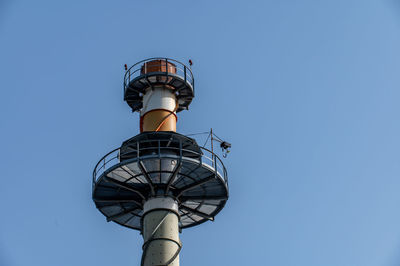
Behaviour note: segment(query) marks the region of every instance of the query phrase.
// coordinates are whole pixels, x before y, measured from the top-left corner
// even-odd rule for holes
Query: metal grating
[[[169,196],[175,198],[179,203],[180,227],[185,228],[199,224],[209,220],[213,220],[215,215],[223,208],[228,198],[228,191],[227,172],[222,162],[217,155],[206,149],[200,148],[194,140],[185,136],[172,132],[145,132],[123,143],[122,147],[111,152],[102,158],[96,166],[93,175],[93,199],[97,207],[106,217],[108,221],[113,221],[129,228],[141,230],[141,223],[143,204],[148,198],[158,196]]]

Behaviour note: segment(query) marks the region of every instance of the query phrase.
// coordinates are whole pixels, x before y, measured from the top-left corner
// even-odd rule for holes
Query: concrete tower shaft
[[[142,231],[144,240],[143,248],[142,265],[164,265],[179,266],[179,253],[181,249],[181,243],[179,237],[179,221],[178,202],[169,197],[158,197],[156,198],[152,198],[145,202],[144,206],[143,227]]]

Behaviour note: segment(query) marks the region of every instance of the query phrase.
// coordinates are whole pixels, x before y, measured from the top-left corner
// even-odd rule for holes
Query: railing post
[[[184,75],[185,85],[186,83],[186,67],[184,64]]]
[[[123,91],[124,99],[125,99],[126,85],[126,77],[127,73],[125,73],[124,78],[124,86]]]
[[[158,156],[160,160],[161,158],[161,146],[160,148],[161,144],[161,142],[162,141],[158,140]]]
[[[180,161],[182,161],[182,141],[180,138],[180,142],[179,144],[180,152],[179,150],[180,154]]]
[[[213,162],[215,171],[215,175],[217,176],[217,172],[218,164],[217,166],[216,156],[213,156]]]

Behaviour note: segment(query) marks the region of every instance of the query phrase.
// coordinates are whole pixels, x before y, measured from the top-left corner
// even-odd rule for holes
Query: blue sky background
[[[140,233],[106,222],[91,200],[91,176],[93,168],[101,157],[138,132],[138,118],[122,100],[123,64],[132,64],[147,57],[165,56],[186,62],[191,57],[196,81],[196,96],[189,110],[179,114],[178,131],[186,134],[206,131],[212,126],[216,133],[233,144],[232,152],[225,161],[230,180],[230,198],[224,210],[211,222],[183,231],[182,239],[181,265],[366,266],[400,266],[400,91],[400,2],[395,0],[277,1],[160,1],[24,1],[0,0],[0,148],[1,183],[0,188],[0,266],[139,265],[142,241]]]

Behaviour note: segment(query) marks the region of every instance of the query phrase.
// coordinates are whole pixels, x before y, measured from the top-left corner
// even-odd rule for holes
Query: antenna
[[[123,142],[121,146],[106,154],[97,164],[93,172],[93,185],[92,198],[99,211],[105,216],[107,221],[111,221],[126,227],[140,231],[144,240],[141,266],[160,265],[179,266],[179,256],[182,246],[179,235],[182,229],[198,225],[213,219],[224,207],[229,195],[227,173],[223,162],[214,152],[213,142],[218,141],[224,152],[232,146],[215,136],[211,130],[211,151],[198,145],[195,139],[176,132],[177,115],[180,111],[187,110],[194,96],[194,79],[191,69],[179,61],[167,58],[150,58],[139,62],[128,68],[125,64],[124,89],[124,99],[134,112],[140,112],[140,133]]]
[[[214,148],[213,144],[215,140],[216,141],[220,143],[220,147],[222,148],[223,157],[226,158],[228,153],[229,153],[232,145],[228,142],[223,140],[220,138],[214,133],[213,134],[213,130],[211,127],[210,132],[198,133],[200,134],[204,134],[204,133],[208,134],[207,138],[203,146],[201,147],[205,147],[207,145],[209,138],[210,140],[210,144],[212,153],[214,153]],[[196,134],[191,134],[194,135],[198,135]]]

